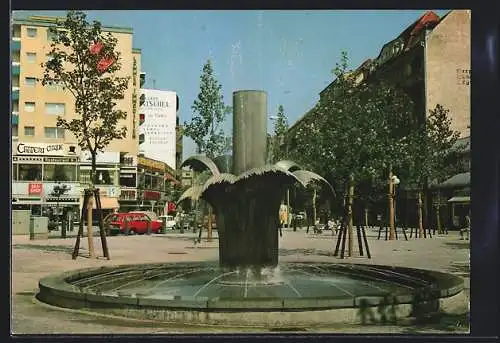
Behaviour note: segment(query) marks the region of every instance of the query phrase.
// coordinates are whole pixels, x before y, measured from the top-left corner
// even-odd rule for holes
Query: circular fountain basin
[[[361,323],[397,320],[409,316],[416,316],[439,310],[445,301],[451,301],[463,292],[463,280],[453,275],[435,271],[375,265],[352,264],[304,263],[284,263],[273,269],[263,269],[259,275],[250,270],[224,270],[214,263],[161,263],[163,264],[129,265],[85,269],[40,279],[38,299],[46,303],[60,307],[82,309],[127,317],[193,324],[211,324],[235,326],[262,326],[269,327],[327,325],[334,323]]]

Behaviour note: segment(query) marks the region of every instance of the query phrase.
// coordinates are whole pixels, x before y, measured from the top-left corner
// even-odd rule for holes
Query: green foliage
[[[69,11],[65,20],[57,22],[57,26],[48,28],[53,37],[49,53],[50,59],[42,65],[44,71],[42,82],[44,86],[55,83],[62,84],[73,96],[75,100],[74,109],[77,115],[74,119],[67,119],[59,116],[56,125],[72,132],[82,150],[88,150],[95,161],[96,152],[101,151],[113,140],[125,138],[126,134],[126,127],[118,127],[120,121],[126,119],[127,113],[115,108],[118,100],[123,99],[129,83],[129,77],[117,77],[117,72],[121,69],[120,58],[120,53],[116,51],[117,39],[110,33],[103,33],[101,23],[95,21],[90,25],[84,12],[76,11]],[[98,63],[104,59],[111,59],[115,61],[104,71],[99,70]],[[98,42],[102,44],[102,49],[97,53],[92,53],[90,48],[93,44]],[[92,173],[95,177],[95,166]]]
[[[203,72],[200,78],[200,92],[192,105],[192,109],[195,114],[190,122],[185,124],[184,134],[192,139],[196,145],[198,154],[205,153],[208,157],[213,158],[223,154],[227,149],[227,140],[222,128],[226,115],[231,112],[231,107],[225,106],[221,92],[222,87],[215,78],[211,61],[209,59],[203,67]]]
[[[288,130],[288,120],[285,114],[283,105],[279,105],[277,114],[274,123],[274,136],[272,137],[271,148],[271,162],[277,162],[287,158],[287,152],[284,143],[286,134]]]
[[[297,142],[294,159],[327,178],[339,190],[345,190],[350,179],[356,184],[365,183],[375,183],[386,179],[388,168],[402,168],[411,157],[408,148],[409,141],[408,137],[416,123],[413,119],[413,104],[406,94],[382,82],[358,83],[347,70],[348,60],[347,54],[343,52],[340,61],[333,70],[336,80],[324,93],[319,102],[297,131],[296,138]]]
[[[442,182],[447,178],[458,172],[458,166],[453,162],[454,152],[453,147],[456,143],[459,137],[459,132],[451,130],[451,118],[449,118],[449,110],[438,104],[434,109],[430,110],[426,120],[421,123],[413,132],[410,138],[411,142],[409,150],[413,158],[410,160],[404,177],[407,188],[412,188],[418,190],[422,190],[427,181],[436,182]]]

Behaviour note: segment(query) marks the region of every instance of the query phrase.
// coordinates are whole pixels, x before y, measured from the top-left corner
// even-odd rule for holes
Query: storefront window
[[[150,174],[146,174],[145,177],[145,189],[152,189],[152,176]]]
[[[76,169],[77,171],[76,165],[65,165],[46,164],[44,167],[44,181],[77,181],[76,174]]]
[[[135,188],[136,186],[136,182],[137,174],[132,172],[128,173],[120,173],[120,186]]]
[[[152,176],[152,189],[155,190],[159,190],[159,178],[156,176]]]
[[[18,180],[18,166],[17,164],[13,164],[12,167],[12,179],[14,180]]]
[[[42,165],[40,164],[20,164],[18,165],[19,179],[21,181],[41,181],[42,179]]]
[[[145,174],[143,172],[139,172],[138,175],[138,188],[143,189],[145,188]]]
[[[117,175],[117,170],[100,169],[98,168],[96,172],[97,176],[97,180],[95,184],[102,185],[116,185],[116,181],[118,180]],[[86,169],[82,169],[84,170],[80,170],[80,182],[85,183],[90,183],[90,170]]]

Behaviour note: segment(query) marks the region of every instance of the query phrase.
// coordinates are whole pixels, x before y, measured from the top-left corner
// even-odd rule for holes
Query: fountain
[[[267,94],[261,91],[238,91],[233,93],[233,154],[232,165],[202,156],[189,157],[183,164],[197,171],[210,171],[211,177],[202,185],[194,185],[178,199],[205,199],[213,208],[216,215],[219,244],[219,263],[166,263],[95,268],[40,279],[38,299],[56,306],[75,308],[88,308],[94,311],[138,318],[201,324],[213,324],[235,326],[296,327],[372,321],[391,320],[436,310],[440,304],[460,293],[464,284],[460,278],[440,272],[376,265],[317,263],[278,263],[278,212],[282,196],[287,188],[297,182],[305,186],[312,182],[321,182],[335,192],[330,184],[321,176],[303,169],[293,161],[280,161],[273,165],[265,165],[267,121]]]

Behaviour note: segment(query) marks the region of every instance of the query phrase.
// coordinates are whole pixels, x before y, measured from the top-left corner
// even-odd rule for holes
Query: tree
[[[457,167],[452,161],[454,152],[452,148],[459,137],[459,132],[455,131],[451,129],[451,118],[449,118],[449,110],[438,103],[435,108],[429,111],[429,114],[412,134],[410,138],[412,142],[410,146],[412,158],[406,170],[407,188],[415,190],[417,197],[419,232],[419,236],[422,237],[424,232],[423,221],[423,194],[427,187],[429,181],[437,183],[441,183],[447,178],[458,172]],[[439,218],[439,205],[437,210]]]
[[[203,154],[212,159],[227,152],[228,148],[228,140],[222,128],[226,115],[231,112],[231,107],[225,106],[221,92],[222,87],[215,78],[214,71],[211,61],[207,60],[203,67],[203,72],[200,78],[200,92],[191,107],[196,114],[189,123],[185,123],[185,127],[184,134],[194,140],[197,147],[197,154]],[[211,240],[211,207],[208,205],[208,239]]]
[[[96,157],[98,152],[102,152],[112,140],[125,138],[126,134],[126,126],[119,127],[120,121],[126,119],[127,113],[116,108],[117,101],[123,99],[129,82],[129,77],[118,77],[117,72],[121,69],[120,58],[120,53],[116,51],[117,39],[110,33],[103,33],[101,22],[95,21],[91,24],[86,20],[86,13],[79,11],[69,11],[65,19],[57,22],[56,27],[50,27],[49,32],[52,36],[49,53],[50,59],[42,65],[44,71],[42,82],[44,86],[55,83],[60,84],[73,95],[75,101],[74,106],[76,117],[70,119],[57,117],[57,126],[69,131],[73,134],[80,148],[84,151],[89,151],[91,155],[91,190],[96,182]]]
[[[391,87],[381,81],[364,82],[358,83],[347,69],[348,61],[347,52],[342,52],[341,59],[333,71],[336,78],[332,86],[327,89],[309,116],[304,119],[304,124],[297,130],[295,158],[319,174],[325,175],[328,180],[344,191],[347,199],[349,218],[349,253],[352,253],[352,206],[355,186],[363,181],[381,178],[386,180],[387,172],[402,167],[410,157],[407,147],[409,142],[408,137],[414,126],[413,105],[408,96],[399,90]]]
[[[203,67],[203,72],[200,78],[200,92],[191,107],[196,114],[189,123],[185,123],[184,134],[192,139],[196,145],[198,154],[204,154],[211,158],[221,155],[226,149],[226,137],[222,128],[227,113],[231,111],[230,107],[225,106],[221,92],[222,87],[215,78],[212,64],[209,59]]]
[[[283,105],[279,105],[277,114],[275,118],[274,125],[274,135],[272,145],[272,158],[273,162],[277,162],[286,158],[287,158],[287,152],[285,147],[284,149],[284,143],[286,134],[288,130],[288,121],[287,117],[284,113],[284,109]]]

